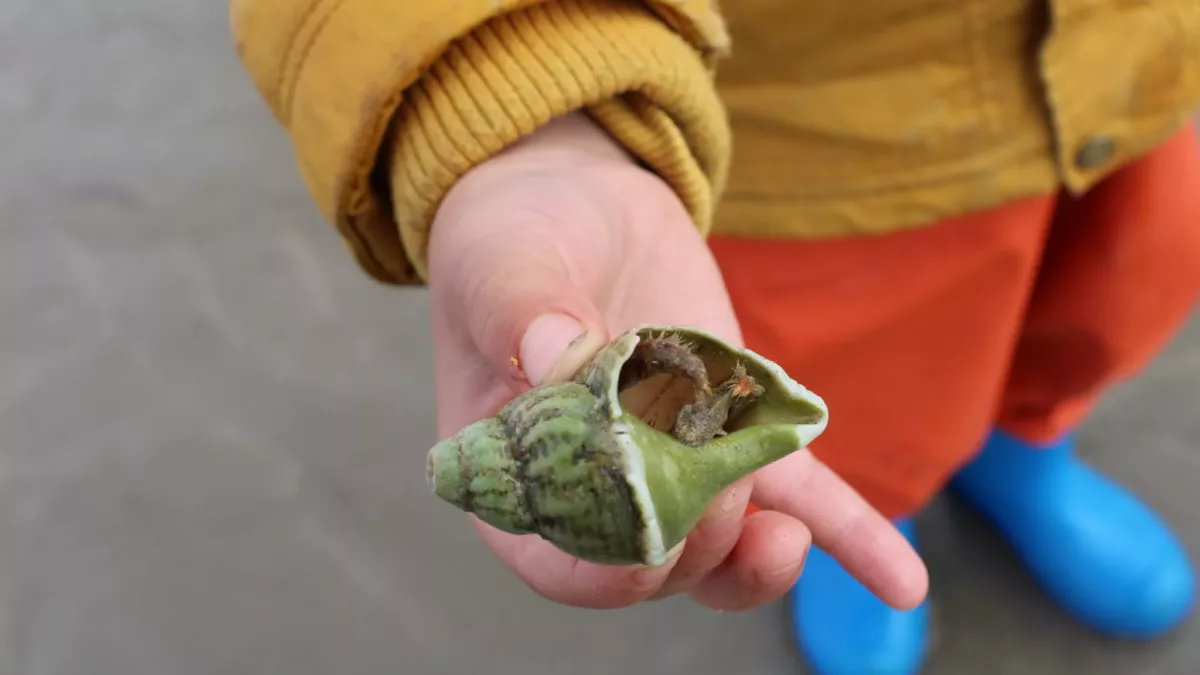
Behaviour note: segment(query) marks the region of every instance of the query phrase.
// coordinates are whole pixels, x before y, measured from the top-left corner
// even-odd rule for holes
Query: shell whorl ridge
[[[431,489],[442,499],[497,528],[514,534],[537,534],[569,554],[589,561],[611,564],[662,564],[669,548],[681,540],[719,489],[757,468],[807,444],[824,429],[827,414],[822,400],[790,379],[776,365],[747,350],[739,350],[704,333],[690,329],[643,325],[615,339],[580,370],[573,381],[539,386],[518,395],[491,417],[477,422],[436,444],[427,455],[427,476]],[[671,423],[648,413],[646,401],[676,400],[674,411],[691,401],[716,400],[722,390],[710,387],[705,364],[677,350],[701,352],[721,379],[738,372],[757,376],[744,391],[761,398],[747,406],[721,409],[744,414],[707,443],[685,443],[671,433]],[[624,401],[622,392],[657,377],[649,393]],[[680,334],[697,340],[698,348],[682,342]]]
[[[431,488],[442,498],[498,528],[514,534],[537,534],[575,556],[595,561],[620,563],[647,558],[641,535],[645,527],[641,506],[630,485],[626,451],[610,431],[611,408],[581,383],[564,383],[531,389],[507,404],[496,416],[470,426],[435,447],[429,458]]]

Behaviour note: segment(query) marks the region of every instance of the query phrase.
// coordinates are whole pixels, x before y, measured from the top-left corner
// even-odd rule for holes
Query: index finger
[[[916,608],[924,599],[928,590],[928,573],[920,557],[901,533],[850,486],[804,448],[766,467],[756,474],[752,501],[760,508],[782,512],[803,522],[812,532],[813,542],[840,562],[847,571],[887,604],[902,610]]]

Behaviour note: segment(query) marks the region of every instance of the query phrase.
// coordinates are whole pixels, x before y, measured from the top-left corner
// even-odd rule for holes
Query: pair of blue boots
[[[979,456],[958,473],[949,487],[990,521],[1018,555],[1047,595],[1076,620],[1106,635],[1128,638],[1155,638],[1185,621],[1196,599],[1196,577],[1185,550],[1166,524],[1142,501],[1076,458],[1071,435],[1048,447],[1032,447],[1002,432],[993,432]],[[832,557],[814,547],[791,598],[795,633],[808,669],[814,675],[908,675],[919,673],[925,660],[929,627],[928,601],[907,613],[889,607],[849,576]],[[914,522],[907,518],[895,524],[913,542]]]

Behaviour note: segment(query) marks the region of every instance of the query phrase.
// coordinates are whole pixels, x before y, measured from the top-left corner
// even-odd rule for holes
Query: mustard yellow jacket
[[[1191,0],[677,0],[231,0],[231,22],[238,53],[268,105],[293,142],[302,175],[319,210],[334,224],[364,270],[382,283],[423,284],[429,226],[439,201],[458,176],[553,117],[583,107],[677,191],[701,231],[763,236],[824,237],[889,231],[1059,188],[1079,193],[1183,126],[1200,104],[1200,1]]]

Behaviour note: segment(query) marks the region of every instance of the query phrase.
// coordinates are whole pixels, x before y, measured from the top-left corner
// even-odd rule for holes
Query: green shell
[[[779,366],[749,350],[739,349],[708,333],[685,327],[642,325],[618,337],[586,364],[571,382],[542,385],[517,396],[492,417],[473,424],[435,445],[427,455],[427,477],[432,490],[442,499],[497,528],[515,534],[537,534],[569,554],[598,564],[664,564],[669,551],[686,537],[710,502],[731,483],[811,443],[827,426],[828,412],[823,400],[787,376]],[[670,433],[675,413],[692,399],[695,385],[686,378],[662,372],[621,392],[637,344],[662,335],[676,336],[690,344],[694,354],[704,362],[712,386],[727,379],[739,363],[761,388],[761,395],[726,423],[723,435],[696,445],[682,442]]]

